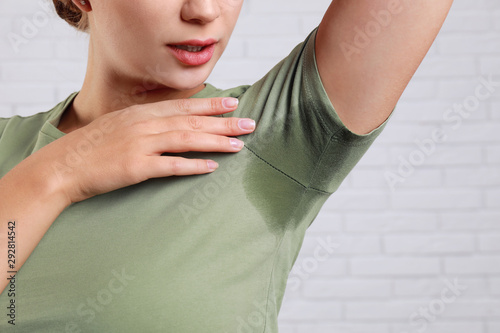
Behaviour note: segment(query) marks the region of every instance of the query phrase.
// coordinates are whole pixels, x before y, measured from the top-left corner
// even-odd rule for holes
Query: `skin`
[[[90,30],[89,61],[83,86],[70,109],[62,118],[58,128],[68,134],[46,146],[24,160],[0,180],[0,257],[7,258],[5,242],[8,221],[16,220],[18,244],[23,244],[16,253],[16,269],[20,268],[57,216],[70,204],[151,178],[205,173],[213,171],[204,160],[190,160],[177,157],[160,157],[162,152],[206,151],[237,152],[243,145],[232,147],[230,137],[250,133],[254,128],[245,130],[239,127],[240,119],[223,119],[209,116],[233,111],[236,107],[226,105],[231,99],[184,99],[203,89],[203,84],[226,46],[235,25],[243,0],[146,0],[140,1],[88,0],[86,5],[74,3],[89,14]],[[340,118],[350,130],[360,135],[369,133],[387,118],[434,40],[452,4],[452,0],[334,0],[331,4],[319,27],[316,43],[316,58],[323,85]],[[206,65],[191,67],[182,64],[167,51],[165,45],[191,39],[215,38],[218,42],[213,59]],[[357,52],[348,57],[341,45],[353,42],[357,29],[374,20],[372,13],[387,9],[396,2],[404,9],[391,17],[391,22]],[[112,129],[103,134],[103,140],[84,161],[65,173],[54,172],[54,163],[64,163],[66,151],[85,139],[85,132],[101,129],[105,122],[113,124]],[[8,271],[6,260],[0,260],[0,272]],[[9,280],[1,278],[0,291]],[[160,68],[153,75],[147,68]]]
[[[235,26],[244,0],[198,0],[194,1],[174,0],[167,1],[147,0],[143,1],[95,0],[83,5],[78,1],[74,1],[75,5],[88,14],[90,27],[89,55],[86,75],[83,85],[70,110],[62,120],[59,128],[65,132],[84,126],[100,116],[114,110],[118,110],[136,104],[143,104],[165,100],[187,98],[202,90],[206,80],[224,51]],[[195,39],[204,40],[212,38],[218,41],[212,58],[207,64],[200,66],[188,66],[178,61],[164,45]]]
[[[316,43],[316,52],[319,73],[332,103],[344,124],[352,131],[358,134],[369,133],[387,119],[420,64],[434,41],[451,7],[454,0],[334,0],[330,5],[319,27]],[[366,32],[366,28],[369,24],[381,27],[379,31],[368,36],[368,43],[359,47],[353,42],[359,30]],[[388,23],[379,24],[374,14],[385,12]],[[347,45],[356,46],[358,52],[352,53],[345,50],[350,50]]]
[[[88,12],[91,26],[88,67],[83,86],[70,109],[63,115],[58,128],[67,134],[26,158],[0,180],[0,256],[7,259],[7,227],[9,221],[16,220],[16,270],[19,270],[55,219],[69,205],[96,195],[141,182],[149,178],[201,174],[215,171],[205,160],[159,156],[164,152],[208,151],[233,153],[241,150],[244,142],[230,137],[251,133],[256,125],[245,128],[242,123],[247,119],[208,117],[236,110],[236,98],[184,99],[203,89],[205,81],[223,52],[236,23],[242,2],[233,0],[207,1],[174,0],[159,2],[155,0],[139,1],[96,0],[84,6],[75,1],[76,5]],[[176,43],[192,39],[204,40],[211,37],[218,41],[212,61],[204,65],[193,67],[182,64],[166,50],[165,44]],[[103,134],[102,144],[96,146],[82,162],[63,172],[57,172],[54,165],[65,165],[66,153],[86,139],[85,134],[96,130]],[[0,267],[2,274],[8,271],[7,260],[1,260]],[[3,277],[0,281],[0,290],[4,289],[9,281]],[[160,69],[152,72],[147,68]]]

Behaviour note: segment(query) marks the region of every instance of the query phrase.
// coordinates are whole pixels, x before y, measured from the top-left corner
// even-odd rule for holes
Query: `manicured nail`
[[[240,119],[238,122],[238,126],[243,130],[253,130],[255,127],[255,121],[251,119]]]
[[[239,102],[240,101],[236,98],[224,98],[222,101],[224,107],[229,109],[233,109],[234,107],[238,106]]]
[[[230,141],[231,145],[235,148],[239,148],[243,147],[244,144],[243,141],[233,138],[231,138]]]
[[[218,168],[218,163],[214,161],[210,160],[207,160],[207,164],[209,169],[212,170],[216,170],[214,169]]]

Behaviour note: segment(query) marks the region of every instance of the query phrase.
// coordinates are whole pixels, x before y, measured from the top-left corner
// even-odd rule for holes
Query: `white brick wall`
[[[292,273],[296,283],[288,288],[280,316],[281,332],[288,333],[500,333],[500,89],[496,88],[477,105],[470,104],[482,79],[500,82],[500,2],[496,0],[455,0],[454,6],[442,32],[399,103],[397,111],[386,130],[337,192],[330,198],[309,230],[293,271],[302,270],[302,274]],[[0,117],[46,111],[80,87],[84,77],[87,40],[85,35],[77,33],[40,4],[49,0],[7,0],[0,3]],[[254,82],[283,57],[318,24],[330,0],[245,0],[240,20],[226,53],[208,81],[222,88]],[[314,262],[314,251],[320,241],[331,237],[339,247],[326,260]],[[438,128],[445,134],[426,154],[414,141],[428,141]],[[390,186],[385,176],[390,173],[398,175],[402,161],[413,161],[415,165],[407,164],[402,181]],[[16,53],[6,37],[11,32],[27,36],[27,40]],[[470,117],[458,117],[452,108],[455,103],[469,109]],[[449,286],[455,281],[461,287],[456,290]]]

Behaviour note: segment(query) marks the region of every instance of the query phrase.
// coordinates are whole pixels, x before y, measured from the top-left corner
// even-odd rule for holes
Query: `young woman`
[[[450,8],[452,0],[334,0],[317,28],[258,83],[222,91],[204,82],[223,53],[235,25],[244,0],[155,0],[133,1],[107,0],[52,0],[61,18],[90,35],[87,73],[82,88],[47,112],[0,120],[0,186],[1,288],[0,303],[7,315],[0,323],[0,331],[44,332],[277,332],[277,319],[289,272],[299,251],[306,230],[326,201],[380,133],[406,86],[434,40]]]

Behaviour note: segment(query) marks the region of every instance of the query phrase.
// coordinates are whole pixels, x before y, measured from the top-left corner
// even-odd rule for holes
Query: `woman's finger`
[[[173,176],[182,176],[198,174],[204,174],[209,173],[217,169],[218,165],[215,161],[211,160],[195,159],[190,159],[181,157],[169,156],[153,156],[148,159],[144,169],[147,178],[155,178]]]
[[[159,133],[178,130],[203,132],[213,134],[231,136],[241,135],[251,133],[255,128],[255,121],[248,118],[225,118],[191,115],[187,116],[179,116],[159,118],[151,121],[152,132]]]
[[[236,138],[231,138],[224,136],[205,133],[192,131],[170,131],[168,132],[151,135],[144,140],[144,144],[153,152],[157,154],[166,153],[164,152],[176,153],[192,151],[205,152],[238,152],[243,148],[244,142]]]
[[[213,115],[217,115],[230,112],[236,110],[238,103],[238,99],[230,97],[222,97],[218,98],[194,98],[173,100],[163,101],[141,105],[140,106],[141,108],[145,108],[151,113],[159,117],[182,115],[202,115],[206,116]]]

